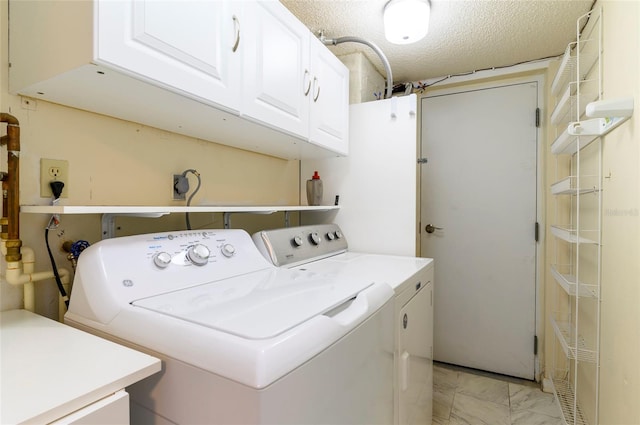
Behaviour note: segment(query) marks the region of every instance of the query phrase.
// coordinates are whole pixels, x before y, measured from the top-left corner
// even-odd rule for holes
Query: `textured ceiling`
[[[327,38],[354,36],[363,38],[378,45],[389,59],[395,83],[423,80],[488,68],[505,66],[562,54],[568,43],[576,39],[576,19],[591,10],[593,0],[430,0],[432,5],[429,32],[423,40],[411,45],[394,45],[385,41],[382,24],[382,12],[387,0],[280,0],[283,4],[315,34],[322,30]],[[329,48],[338,55],[362,51],[374,64],[384,77],[384,68],[375,54],[366,46],[356,43],[345,43]]]

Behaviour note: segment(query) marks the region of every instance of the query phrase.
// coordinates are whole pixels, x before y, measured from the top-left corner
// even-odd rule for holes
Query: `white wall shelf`
[[[561,225],[552,225],[550,228],[553,235],[560,239],[570,243],[579,244],[598,244],[597,239],[585,237],[584,234],[591,236],[597,236],[598,230],[593,230],[579,231],[573,227],[568,225],[565,226]]]
[[[599,189],[599,176],[583,176],[579,178],[576,176],[569,176],[551,185],[550,190],[553,195],[571,195],[591,193],[597,192]]]
[[[551,121],[550,119],[552,125],[558,125],[565,121],[571,121],[571,119],[567,119],[570,113],[571,109],[571,100],[574,96],[576,91],[575,84],[569,83],[562,95],[558,101],[551,115]]]
[[[602,28],[601,7],[579,18],[576,23],[576,41],[568,45],[551,89],[556,98],[556,105],[549,120],[556,128],[556,138],[551,146],[550,152],[557,157],[557,181],[551,184],[550,191],[552,195],[571,195],[570,199],[561,201],[556,197],[556,222],[570,222],[572,225],[552,225],[549,230],[555,238],[555,264],[550,264],[550,273],[556,284],[550,287],[557,311],[548,318],[555,334],[550,372],[556,398],[561,407],[564,424],[569,425],[598,424],[598,380],[600,332],[600,285],[602,190],[602,137],[604,128],[611,125],[609,116],[597,116],[598,122],[588,118],[595,105],[600,111],[620,112],[621,105],[628,108],[629,101],[601,103],[602,89]],[[558,158],[562,155],[569,155],[568,160]]]
[[[578,296],[586,298],[598,298],[599,294],[597,285],[588,284],[577,281],[574,268],[572,265],[561,265],[551,264],[551,273],[556,281],[564,290],[569,296]]]
[[[21,213],[40,214],[102,214],[101,231],[103,239],[115,237],[116,230],[115,219],[118,216],[141,217],[156,218],[173,213],[223,213],[223,226],[227,229],[231,227],[231,213],[271,214],[278,212],[285,212],[284,226],[289,227],[289,216],[290,212],[304,211],[325,212],[339,209],[339,206],[213,206],[176,206],[172,207],[166,206],[72,206],[58,205],[52,206],[30,205],[22,205],[20,209]]]
[[[576,56],[573,56],[572,52],[575,46],[575,43],[570,43],[566,48],[560,65],[552,83],[551,90],[552,94],[556,96],[560,94],[562,90],[569,82],[573,78],[576,60]]]
[[[559,125],[564,123],[568,124],[575,117],[576,111],[584,111],[587,105],[598,98],[598,92],[588,93],[581,92],[581,95],[579,101],[576,95],[576,83],[570,83],[567,87],[562,96],[558,101],[551,115],[551,125]]]
[[[567,379],[557,378],[552,380],[555,394],[560,405],[564,421],[566,424],[577,425],[588,425],[588,422],[583,418],[582,411],[579,405],[576,401],[576,396],[569,380]]]
[[[70,206],[60,205],[54,206],[32,205],[22,205],[20,208],[21,213],[50,214],[116,214],[121,215],[158,214],[163,215],[173,213],[256,213],[264,214],[278,212],[297,211],[325,211],[336,210],[340,208],[339,206],[240,206],[236,205],[222,206],[117,206]]]
[[[565,50],[562,60],[551,86],[551,91],[554,96],[559,96],[565,88],[570,82],[581,82],[590,73],[592,69],[599,61],[598,42],[597,38],[589,40],[581,40],[579,45],[575,42],[569,44]],[[578,75],[578,68],[580,75]]]
[[[559,320],[555,317],[551,317],[551,322],[556,336],[560,342],[563,350],[568,359],[577,360],[584,362],[595,363],[597,362],[597,351],[593,347],[589,347],[582,336],[576,333],[576,329],[571,322]]]
[[[579,136],[570,134],[568,126],[554,141],[551,147],[552,154],[557,155],[572,155],[589,145],[592,142],[600,136],[594,135],[585,135]]]

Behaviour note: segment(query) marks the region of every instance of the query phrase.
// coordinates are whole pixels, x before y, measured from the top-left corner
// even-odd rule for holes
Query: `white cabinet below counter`
[[[158,359],[24,310],[12,310],[0,313],[2,396],[0,400],[0,424],[49,423],[63,424],[90,423],[129,424],[129,398],[124,388],[160,371],[162,362]]]
[[[98,113],[217,143],[288,159],[324,158],[348,154],[348,69],[300,23],[283,5],[276,1],[151,1],[147,0],[39,1],[9,0],[10,57],[9,90],[13,93]],[[331,58],[332,64],[327,70],[310,68],[317,59],[324,64]],[[259,113],[252,101],[259,97],[261,107],[267,114]],[[288,38],[285,56],[281,41]],[[306,84],[311,88],[306,96],[302,94]]]

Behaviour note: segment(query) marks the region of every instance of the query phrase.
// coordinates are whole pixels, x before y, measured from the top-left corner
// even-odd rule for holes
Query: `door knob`
[[[442,227],[438,227],[434,226],[431,224],[427,224],[425,228],[425,231],[428,233],[432,233],[436,230],[443,230],[443,228]]]

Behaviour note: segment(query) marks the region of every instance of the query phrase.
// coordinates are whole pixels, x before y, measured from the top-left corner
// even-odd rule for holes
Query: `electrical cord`
[[[67,310],[69,306],[69,298],[62,283],[50,246],[48,238],[49,230],[57,228],[59,224],[59,217],[54,213],[45,229],[45,242],[52,267],[56,283],[59,291],[64,301]],[[58,202],[65,183],[59,182],[50,182],[50,185],[54,198],[51,204],[55,206]]]
[[[420,93],[424,93],[425,89],[452,78],[465,76],[472,75],[479,72],[496,70],[514,67],[519,65],[538,62],[555,58],[559,56],[548,56],[541,58],[527,61],[523,61],[507,65],[478,69],[470,71],[447,75],[435,81],[428,83],[421,81],[414,83],[414,88]]]
[[[67,294],[61,281],[61,279],[49,244],[48,235],[50,229],[48,226],[45,230],[45,241],[48,253],[51,263],[56,283],[59,291],[64,300],[65,305],[68,310],[69,304],[69,298]]]
[[[182,174],[183,177],[186,177],[186,174],[190,172],[190,173],[194,174],[197,178],[197,185],[195,189],[189,197],[186,206],[190,206],[191,201],[194,196],[198,191],[201,185],[201,178],[199,173],[194,169],[187,169],[189,170],[185,170]],[[185,215],[186,223],[187,230],[192,230],[189,213],[188,210]]]

